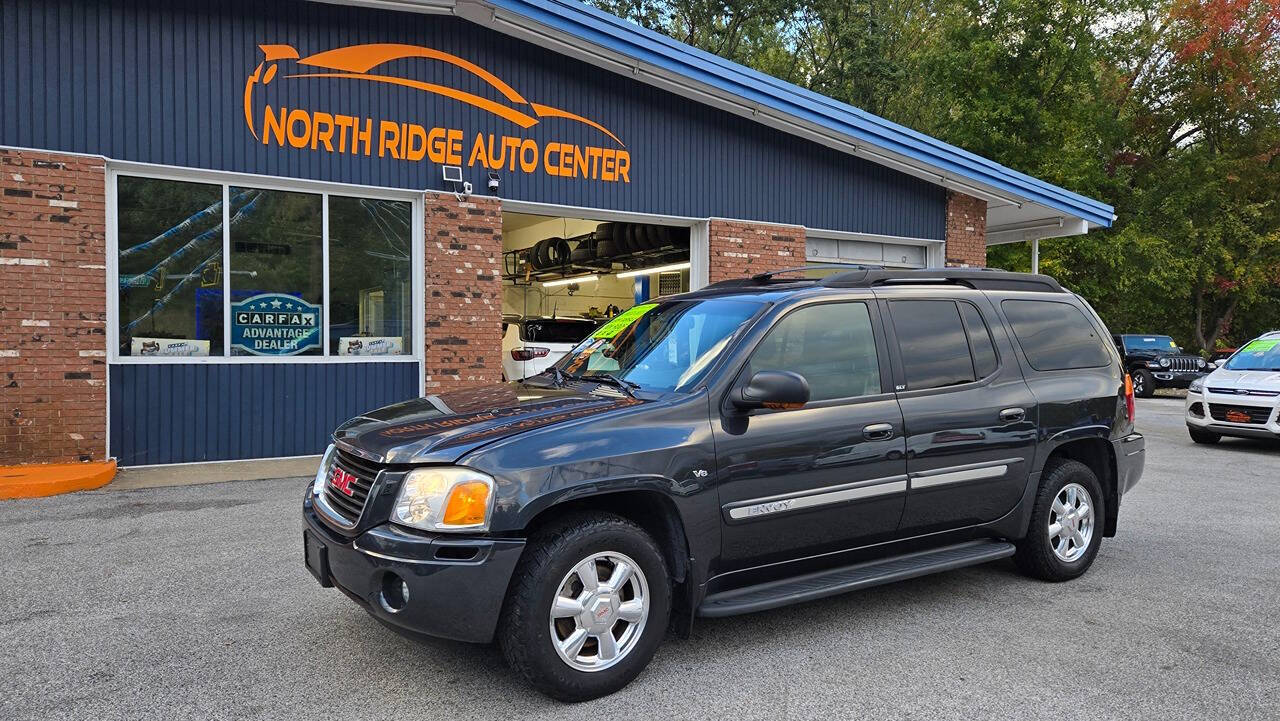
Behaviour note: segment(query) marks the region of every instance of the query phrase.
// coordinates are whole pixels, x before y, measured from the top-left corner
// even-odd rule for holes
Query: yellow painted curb
[[[14,466],[0,466],[0,499],[32,498],[49,496],[83,490],[100,488],[110,482],[116,474],[116,461],[110,460],[101,462],[55,464],[34,464]]]

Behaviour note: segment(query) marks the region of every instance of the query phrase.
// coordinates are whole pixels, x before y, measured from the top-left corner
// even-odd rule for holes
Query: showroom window
[[[414,318],[413,205],[410,201],[121,175],[116,177],[118,307],[118,354],[123,357],[301,357],[399,356],[412,355]]]

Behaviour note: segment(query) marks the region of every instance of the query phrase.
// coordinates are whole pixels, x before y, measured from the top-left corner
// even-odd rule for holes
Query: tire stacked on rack
[[[608,260],[618,254],[620,249],[617,237],[622,224],[608,222],[600,224],[594,232],[595,244],[594,258],[598,260]]]
[[[563,265],[571,261],[571,250],[567,240],[560,238],[547,238],[535,244],[530,250],[530,259],[534,269],[541,270],[551,269]]]

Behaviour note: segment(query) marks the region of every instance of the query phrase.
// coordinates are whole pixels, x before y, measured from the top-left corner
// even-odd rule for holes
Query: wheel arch
[[[1114,449],[1111,443],[1100,437],[1092,436],[1068,440],[1055,447],[1046,458],[1046,467],[1056,458],[1075,460],[1088,466],[1097,477],[1103,489],[1105,514],[1103,529],[1103,537],[1113,537],[1116,533],[1118,509],[1117,466]]]

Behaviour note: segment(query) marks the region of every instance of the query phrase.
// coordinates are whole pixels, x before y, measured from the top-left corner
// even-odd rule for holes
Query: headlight
[[[336,450],[334,445],[330,444],[327,448],[322,456],[319,468],[314,479],[312,489],[313,495],[318,496],[322,494],[327,477],[332,465]]]
[[[403,482],[391,517],[394,522],[419,529],[433,531],[487,531],[494,494],[494,480],[488,475],[463,467],[430,467],[409,471]]]
[[[1197,378],[1191,381],[1188,389],[1189,393],[1201,393],[1203,389],[1203,384],[1202,379]]]
[[[1171,365],[1170,359],[1166,358],[1159,358],[1159,366],[1167,368]]]
[[[1203,369],[1207,365],[1206,361],[1202,358],[1198,360],[1198,367]]]

